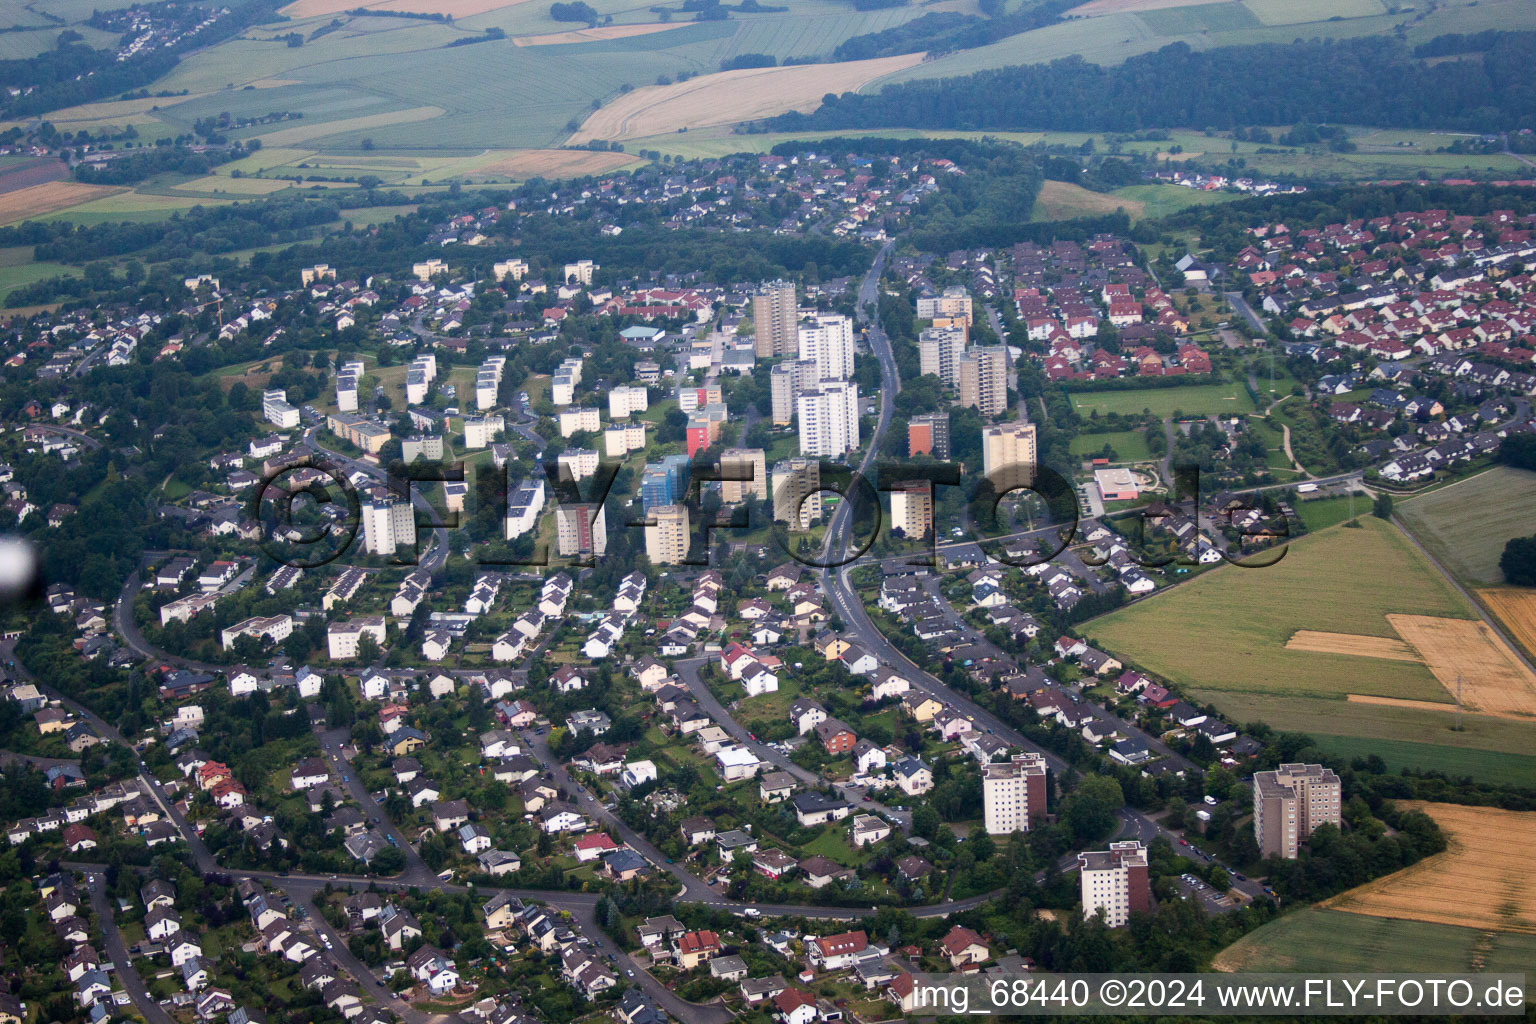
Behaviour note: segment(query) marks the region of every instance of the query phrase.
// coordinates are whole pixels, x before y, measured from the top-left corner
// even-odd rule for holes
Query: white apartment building
[[[521,258],[512,258],[505,261],[493,263],[493,275],[497,281],[503,281],[510,278],[514,281],[521,281],[529,271],[529,265]]]
[[[982,765],[985,828],[992,835],[1029,831],[1034,820],[1047,812],[1047,769],[1043,755],[1036,753],[1015,754],[1009,761]]]
[[[270,617],[253,617],[221,630],[221,647],[228,651],[241,636],[252,636],[259,640],[266,639],[277,645],[291,635],[293,628],[293,619],[285,613]]]
[[[773,496],[774,520],[788,523],[791,530],[805,531],[822,518],[822,493],[819,489],[819,464],[815,459],[796,459],[780,461],[773,469]]]
[[[1145,912],[1151,909],[1147,851],[1138,840],[1112,842],[1106,851],[1086,851],[1078,854],[1080,869],[1080,894],[1084,918],[1101,913],[1108,927],[1123,927],[1132,912]]]
[[[690,525],[688,507],[681,504],[657,506],[649,513],[653,523],[644,527],[647,557],[653,565],[673,565],[682,564],[687,556],[690,538]]]
[[[800,453],[805,456],[835,459],[860,446],[859,395],[857,383],[849,381],[822,381],[815,390],[801,394],[797,401],[797,410]]]
[[[616,421],[624,419],[634,414],[646,411],[648,407],[648,389],[643,386],[628,385],[612,388],[609,392],[609,418]]]
[[[774,424],[781,426],[791,423],[795,415],[798,396],[803,392],[815,386],[819,379],[817,362],[813,359],[785,361],[774,365],[770,372],[771,415]]]
[[[336,391],[338,411],[345,412],[356,412],[359,404],[359,392],[360,382],[365,370],[365,364],[361,361],[349,361],[339,368],[336,379]]]
[[[495,439],[505,428],[504,416],[497,414],[478,417],[465,417],[464,422],[464,444],[467,449],[479,449],[489,447]]]
[[[965,286],[950,286],[945,289],[942,295],[936,296],[920,297],[917,301],[917,318],[930,320],[947,317],[963,317],[968,325],[974,324],[972,299]]]
[[[934,528],[934,504],[931,484],[926,481],[907,481],[899,484],[890,492],[891,512],[891,530],[900,530],[907,539],[920,539]]]
[[[919,374],[937,376],[946,384],[956,387],[959,361],[964,352],[967,341],[967,331],[961,327],[925,328],[918,334]]]
[[[983,473],[994,482],[996,492],[1000,495],[1012,489],[1033,484],[1038,456],[1036,426],[1029,423],[1013,422],[982,428]]]
[[[722,503],[730,504],[740,503],[750,494],[765,502],[769,499],[769,485],[765,450],[758,448],[731,448],[721,452],[720,465],[723,475],[730,473],[745,475],[750,474],[751,480],[724,480],[720,482]]]
[[[1295,859],[1298,855],[1300,843],[1323,823],[1341,824],[1341,781],[1334,771],[1319,764],[1282,764],[1276,771],[1256,772],[1253,778],[1253,827],[1261,855]]]
[[[852,320],[846,316],[836,314],[816,316],[810,323],[801,323],[798,327],[798,349],[800,361],[815,361],[819,378],[823,380],[843,380],[852,376],[854,364],[854,337]]]
[[[484,411],[494,408],[497,402],[506,359],[505,355],[494,355],[487,358],[477,371],[475,388],[476,406],[477,410]]]
[[[509,490],[507,511],[504,523],[504,535],[506,540],[512,540],[535,529],[545,503],[546,482],[540,477],[528,477]]]
[[[599,455],[595,449],[576,448],[569,449],[557,456],[557,469],[568,469],[571,480],[576,481],[595,475],[599,464]],[[560,472],[560,476],[563,480],[566,473]]]
[[[285,390],[276,389],[263,391],[263,418],[281,429],[295,429],[299,424],[299,410],[288,402]]]
[[[576,558],[601,557],[606,551],[606,528],[605,509],[601,505],[590,503],[574,503],[556,507],[557,549],[559,556]]]
[[[595,432],[601,429],[600,411],[594,407],[569,407],[560,410],[558,419],[561,436],[567,438],[578,432],[584,431]]]
[[[333,661],[357,658],[361,638],[365,635],[371,636],[378,645],[382,646],[387,635],[384,616],[358,616],[346,621],[329,624],[327,628],[327,642],[328,654]]]
[[[414,548],[416,541],[416,529],[412,504],[392,494],[385,494],[368,500],[360,506],[365,551],[371,554],[393,555],[397,550]]]
[[[611,458],[624,458],[629,452],[643,449],[646,444],[646,425],[644,421],[636,421],[631,423],[614,424],[604,428],[604,454]]]

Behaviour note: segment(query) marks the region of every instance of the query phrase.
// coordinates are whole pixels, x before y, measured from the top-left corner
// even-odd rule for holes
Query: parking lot
[[[1179,879],[1177,884],[1181,892],[1181,898],[1192,898],[1199,901],[1209,913],[1219,913],[1231,910],[1236,904],[1232,897],[1216,890],[1193,874],[1184,874]]]

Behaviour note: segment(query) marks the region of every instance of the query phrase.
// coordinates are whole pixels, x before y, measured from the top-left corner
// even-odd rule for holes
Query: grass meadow
[[[1205,416],[1215,414],[1239,414],[1253,412],[1253,405],[1242,382],[1230,381],[1223,383],[1172,387],[1073,393],[1071,399],[1075,410],[1086,417],[1095,411],[1102,415],[1111,412],[1134,415],[1148,409],[1155,417],[1164,418],[1180,413],[1184,416]]]

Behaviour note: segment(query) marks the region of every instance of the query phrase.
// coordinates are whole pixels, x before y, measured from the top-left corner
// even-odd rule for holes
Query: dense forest
[[[104,163],[94,164],[83,163],[76,166],[73,173],[76,180],[84,183],[104,185],[131,185],[145,180],[157,174],[171,172],[192,176],[208,174],[214,166],[245,156],[245,150],[238,145],[230,148],[197,150],[183,146],[155,146],[132,151]]]
[[[1488,132],[1536,128],[1536,91],[1528,72],[1536,58],[1536,32],[1503,33],[1489,47],[1463,59],[1430,64],[1414,58],[1403,41],[1381,37],[1218,48],[1201,53],[1180,42],[1107,68],[1075,56],[1050,63],[983,71],[966,77],[908,82],[886,87],[876,95],[829,94],[813,114],[787,113],[765,123],[774,130],[894,127],[988,130],[1046,129],[1058,130],[1133,131],[1152,127],[1185,126],[1227,129],[1245,125],[1327,122]]]

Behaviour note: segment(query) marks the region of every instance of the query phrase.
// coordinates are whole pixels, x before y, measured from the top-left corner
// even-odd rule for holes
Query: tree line
[[[1382,37],[1226,47],[1200,52],[1181,42],[1107,68],[1075,56],[1048,63],[989,70],[962,77],[908,82],[886,87],[877,94],[828,94],[814,113],[783,113],[767,123],[774,130],[828,130],[892,126],[976,130],[1069,130],[1128,131],[1176,125],[1226,129],[1249,124],[1292,124],[1304,121],[1480,131],[1514,130],[1536,126],[1536,97],[1526,72],[1536,58],[1536,32],[1504,32],[1487,50],[1466,59],[1432,64],[1415,59],[1403,41]]]

